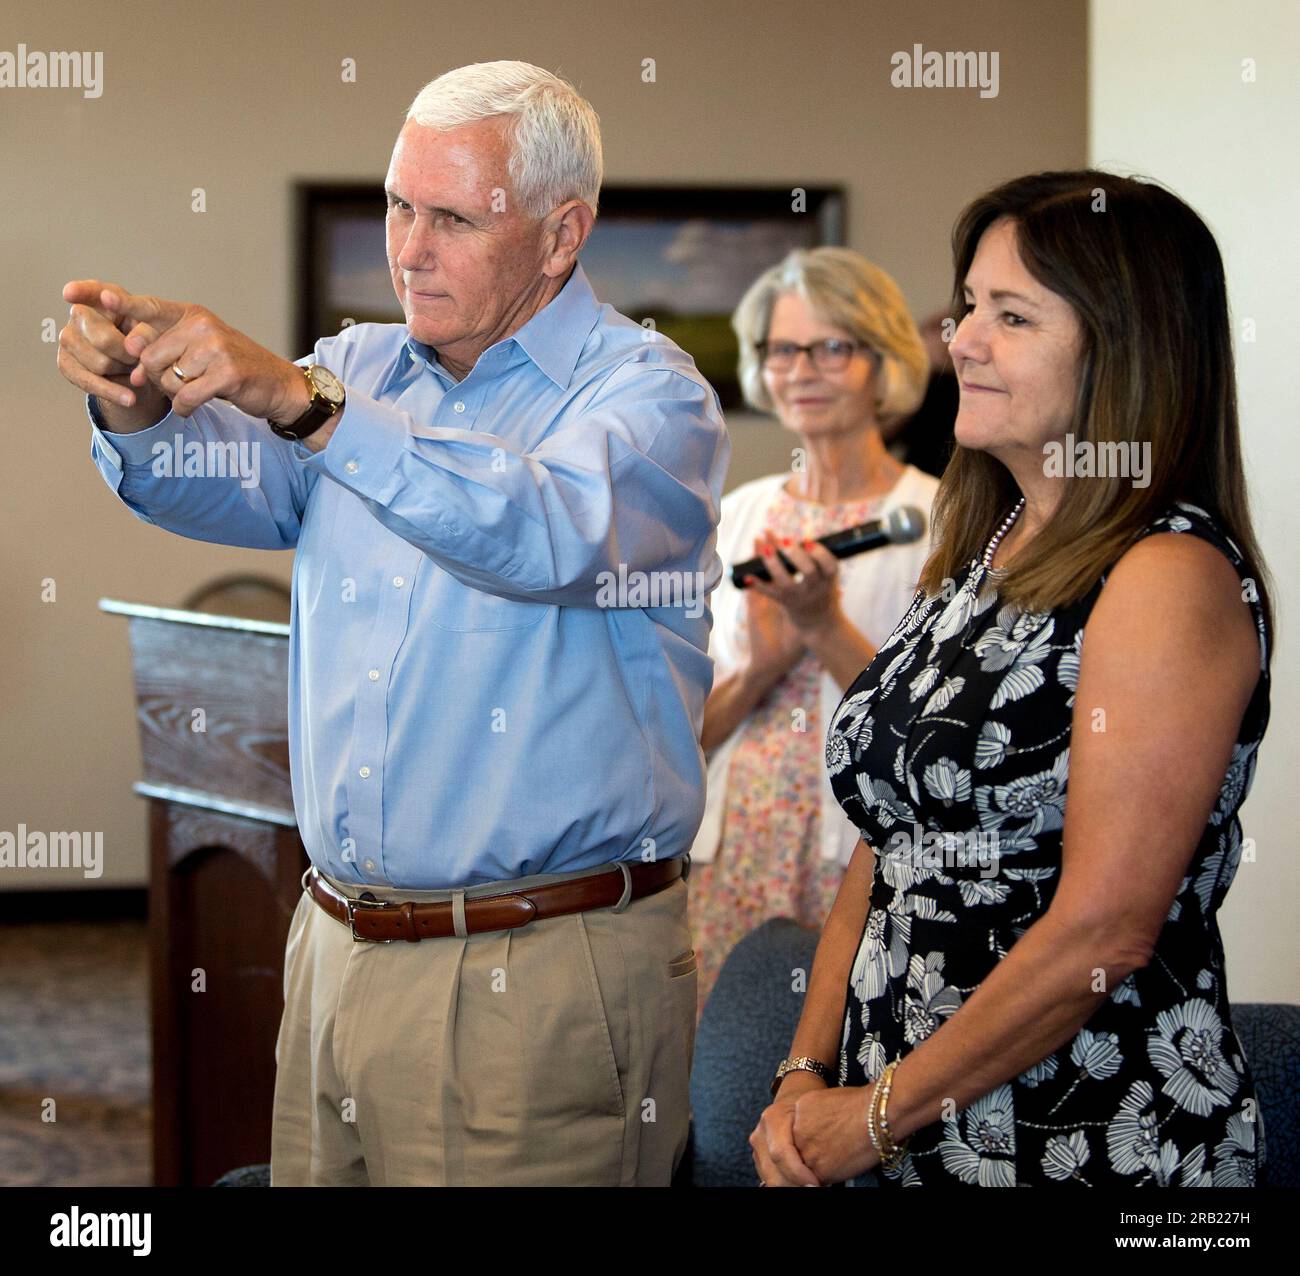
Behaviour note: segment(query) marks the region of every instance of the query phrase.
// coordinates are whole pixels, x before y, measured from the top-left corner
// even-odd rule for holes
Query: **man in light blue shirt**
[[[61,337],[60,370],[89,393],[93,457],[105,480],[137,517],[184,536],[242,546],[295,550],[289,672],[290,761],[298,824],[313,867],[289,937],[272,1160],[273,1182],[663,1182],[683,1148],[696,990],[681,868],[702,816],[705,772],[698,738],[711,677],[707,596],[722,575],[714,535],[730,447],[715,393],[679,347],[597,301],[577,257],[595,218],[601,147],[594,113],[567,83],[523,62],[463,67],[426,86],[410,110],[388,171],[388,261],[407,324],[348,326],[290,365],[205,310],[83,280],[65,288],[74,315]],[[413,1021],[433,1005],[442,1016],[423,1049]],[[257,482],[210,461],[234,454],[251,459]],[[354,1123],[318,1115],[345,1098],[356,1100]],[[206,462],[172,472],[187,446]]]

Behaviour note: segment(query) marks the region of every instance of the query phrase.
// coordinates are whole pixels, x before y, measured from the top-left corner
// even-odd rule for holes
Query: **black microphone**
[[[918,540],[926,531],[926,517],[918,507],[904,506],[892,510],[885,520],[873,520],[818,538],[818,542],[826,547],[832,554],[841,559],[892,544],[904,544]],[[756,557],[732,566],[731,573],[733,583],[739,588],[746,588],[743,577],[750,576],[769,582],[771,577],[762,558]],[[777,555],[787,570],[793,573],[798,569],[778,548]]]

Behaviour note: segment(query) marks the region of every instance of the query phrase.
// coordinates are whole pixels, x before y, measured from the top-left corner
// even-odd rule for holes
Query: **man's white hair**
[[[442,132],[496,115],[514,116],[508,169],[516,197],[528,215],[538,220],[566,201],[578,198],[596,213],[603,174],[602,147],[598,117],[591,106],[567,80],[534,65],[519,61],[496,61],[461,66],[445,73],[421,88],[408,110],[406,119]]]

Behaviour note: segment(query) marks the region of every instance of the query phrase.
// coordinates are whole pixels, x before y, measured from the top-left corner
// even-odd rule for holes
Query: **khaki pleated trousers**
[[[696,1022],[696,967],[687,918],[687,882],[679,877],[668,888],[625,905],[538,920],[517,929],[386,944],[359,942],[305,892],[297,905],[286,946],[283,1017],[277,1041],[271,1164],[271,1185],[539,1186],[543,1185],[667,1185],[685,1148],[689,1118],[689,1072]],[[459,893],[359,886],[330,879],[336,890],[355,898],[365,889],[381,900],[449,901]],[[535,876],[466,889],[465,898],[587,875],[581,872]]]

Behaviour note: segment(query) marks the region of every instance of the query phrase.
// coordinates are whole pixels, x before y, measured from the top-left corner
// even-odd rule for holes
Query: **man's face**
[[[482,351],[508,333],[516,316],[528,316],[531,304],[548,282],[543,273],[543,222],[534,221],[518,208],[507,169],[510,148],[505,136],[506,118],[492,117],[442,133],[408,120],[398,137],[386,177],[387,205],[386,225],[387,255],[392,281],[412,336],[438,350],[440,360],[456,371],[469,369]]]

